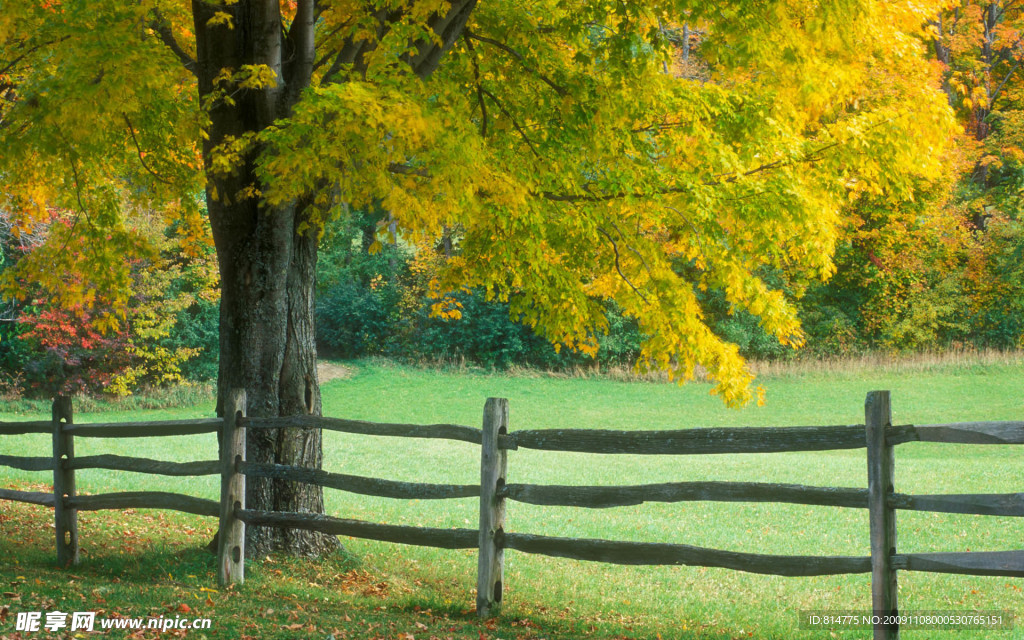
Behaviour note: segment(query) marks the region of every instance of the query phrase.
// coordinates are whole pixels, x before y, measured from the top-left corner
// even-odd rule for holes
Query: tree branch
[[[653,278],[653,274],[645,258],[635,247],[627,243],[625,247],[637,256],[647,273]],[[626,240],[626,237],[622,230],[613,222],[611,222],[612,227],[615,229],[621,239]]]
[[[415,55],[404,56],[415,74],[421,78],[425,78],[434,72],[440,64],[441,57],[452,47],[464,30],[470,15],[477,4],[477,0],[452,0],[448,12],[444,14],[436,13],[428,20],[427,24],[440,39],[439,45],[431,40],[421,40],[415,44],[417,51]]]
[[[410,167],[409,165],[397,163],[390,163],[387,168],[388,172],[403,175],[411,175],[424,178],[431,178],[430,172],[423,168]]]
[[[172,32],[169,24],[158,8],[154,8],[154,20],[150,23],[150,27],[158,34],[161,40],[182,63],[185,69],[189,71],[194,76],[198,77],[197,66],[197,62],[188,54],[177,40]]]
[[[494,94],[480,86],[479,90],[493,101],[496,105],[501,113],[507,117],[521,137],[526,143],[532,152],[538,159],[543,159],[525,132],[513,116],[507,111],[502,103]]]
[[[134,128],[127,114],[126,113],[122,113],[124,119],[126,123],[137,152],[141,164],[154,178],[163,183],[171,186],[173,183],[161,176],[149,166],[147,164],[144,157],[144,154],[139,144]]]
[[[79,209],[76,213],[71,227],[59,252],[63,254],[73,236],[78,224],[80,217],[84,215],[88,226],[93,229],[93,224],[82,199],[81,190],[81,183],[76,163],[71,150],[71,147],[62,132],[58,129],[58,134],[64,143],[66,147],[64,151],[67,161],[71,168],[75,187],[75,194]],[[90,243],[85,246],[94,251],[94,256],[98,258],[98,253],[95,247]]]
[[[327,61],[337,57],[339,51],[332,50],[326,53],[313,63],[313,71],[317,70],[327,63]],[[321,39],[321,45],[324,45],[328,42],[343,29],[351,25],[351,21],[345,21]]]
[[[666,206],[666,209],[674,212],[682,218],[690,227],[696,238],[702,255],[706,258],[708,254],[704,245],[703,237],[699,230],[692,220],[680,210],[674,207]]]
[[[327,85],[333,83],[337,80],[336,76],[344,65],[352,62],[358,56],[361,51],[365,41],[360,41],[356,42],[348,41],[336,54],[330,67],[321,80],[321,85]]]
[[[1021,65],[1021,58],[1015,58],[1012,66],[1005,76],[990,96],[987,108],[990,112],[994,107],[995,103],[1001,94],[1002,90]]]
[[[465,33],[467,39],[473,39],[483,43],[489,44],[504,51],[514,57],[520,64],[525,69],[536,76],[555,91],[558,95],[563,97],[569,94],[567,90],[536,69],[530,66],[523,55],[511,47],[497,40],[484,36],[479,35],[471,32],[467,29]]]
[[[648,192],[613,192],[600,195],[586,194],[562,194],[546,191],[537,192],[533,194],[548,200],[558,202],[606,202],[629,197],[642,198],[659,195],[666,195],[689,192],[693,187],[665,187]],[[734,184],[743,178],[776,168],[812,162],[820,158],[823,153],[842,144],[839,140],[810,152],[801,158],[790,160],[782,159],[760,165],[744,172],[729,174],[714,175],[714,179],[702,182],[700,186],[719,186],[725,184]],[[889,119],[867,128],[868,131],[892,121]]]
[[[414,73],[421,78],[426,78],[439,66],[441,58],[453,45],[462,33],[466,23],[478,0],[452,0],[446,12],[433,14],[427,21],[427,26],[438,36],[437,40],[425,37],[410,42],[414,51],[402,55],[401,59],[408,64]],[[366,67],[365,58],[391,30],[391,26],[402,18],[405,9],[388,10],[380,9],[373,15],[377,23],[375,36],[371,39],[363,39],[355,40],[351,37],[347,37],[320,83],[327,84],[337,81],[336,76],[345,64],[353,64],[356,71],[365,73]],[[325,56],[314,63],[314,68],[318,68],[327,62],[330,56]]]
[[[467,47],[472,55],[471,59],[476,87],[476,91],[481,113],[481,137],[486,139],[488,120],[477,56],[470,37],[467,32],[464,36]]]
[[[547,200],[555,202],[579,203],[583,202],[598,203],[631,197],[643,198],[655,195],[667,195],[675,193],[685,193],[691,189],[687,187],[666,187],[649,192],[616,192],[598,195],[592,194],[563,194],[547,191],[535,192],[534,194]]]
[[[621,268],[621,259],[617,243],[605,230],[600,227],[596,227],[596,230],[608,240],[612,246],[615,260],[615,269],[622,280],[628,284],[631,288],[645,303],[650,303],[646,297],[629,279],[623,272]]]
[[[678,121],[674,122],[666,121],[665,122],[652,124],[636,128],[630,130],[631,133],[642,133],[654,131],[661,131],[683,126],[688,123],[684,121]]]
[[[56,44],[68,39],[71,36],[63,36],[55,40],[40,43],[30,48],[20,55],[14,58],[12,61],[2,68],[0,68],[0,75],[5,75],[11,71],[20,61],[41,48]],[[17,48],[19,48],[25,44],[21,43]]]
[[[315,0],[299,0],[295,16],[285,37],[291,49],[291,60],[284,65],[287,72],[286,82],[289,104],[295,104],[298,100],[301,93],[310,83],[315,63]]]

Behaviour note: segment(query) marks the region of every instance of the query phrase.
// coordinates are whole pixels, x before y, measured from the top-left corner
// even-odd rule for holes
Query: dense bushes
[[[217,379],[219,360],[219,300],[200,297],[176,314],[173,328],[161,342],[169,350],[188,348],[195,350],[191,357],[180,364],[181,375],[184,379],[195,381],[213,381]]]
[[[608,334],[599,336],[599,349],[596,359],[568,350],[556,350],[550,342],[537,336],[529,327],[512,320],[508,303],[488,301],[478,292],[456,294],[454,298],[462,312],[459,319],[431,318],[429,304],[417,311],[415,337],[411,345],[411,355],[420,359],[446,361],[466,361],[490,368],[504,369],[515,365],[557,370],[596,364],[607,366],[631,364],[638,355],[642,337],[634,321],[625,318],[613,308],[609,310],[611,328]]]
[[[571,351],[559,350],[510,317],[509,304],[487,299],[479,292],[459,292],[452,297],[459,317],[440,317],[432,312],[433,302],[426,293],[441,257],[428,251],[417,253],[401,244],[385,244],[375,254],[365,250],[372,244],[374,221],[357,216],[347,224],[338,224],[325,236],[320,259],[317,308],[317,330],[320,352],[333,357],[351,358],[374,355],[424,362],[466,362],[484,367],[502,369],[514,366],[529,366],[555,370],[593,364],[593,359]],[[596,361],[603,365],[631,364],[638,354],[641,337],[635,322],[610,309],[610,333],[600,338],[601,347]]]
[[[972,321],[978,342],[986,346],[1001,349],[1021,348],[1024,335],[1024,223],[1020,220],[1001,216],[990,221],[982,254],[975,260],[973,277],[978,292],[977,301],[972,307]]]

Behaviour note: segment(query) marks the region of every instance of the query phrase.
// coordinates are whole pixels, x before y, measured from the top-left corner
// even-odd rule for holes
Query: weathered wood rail
[[[502,600],[504,550],[624,565],[693,565],[785,576],[872,573],[872,609],[882,615],[897,612],[897,570],[1024,578],[1024,551],[898,554],[896,510],[1024,517],[1024,494],[907,495],[894,492],[895,446],[913,441],[985,445],[1024,444],[1024,422],[982,422],[923,425],[892,425],[889,392],[879,391],[867,395],[864,425],[623,431],[589,429],[508,430],[508,401],[488,399],[481,429],[451,424],[420,425],[380,423],[310,416],[274,419],[245,417],[245,393],[233,390],[228,399],[225,418],[158,422],[75,425],[69,400],[55,400],[52,420],[0,424],[0,436],[37,433],[53,435],[52,456],[0,455],[0,465],[26,471],[53,471],[53,493],[0,489],[0,498],[54,507],[58,563],[64,566],[78,562],[78,510],[141,508],[167,509],[219,518],[218,580],[223,584],[244,581],[245,526],[289,527],[396,543],[454,549],[478,548],[477,612],[484,617],[498,612]],[[868,509],[870,522],[870,557],[761,555],[682,545],[553,537],[506,531],[506,505],[509,500],[537,505],[600,508],[683,501],[767,502]],[[696,455],[816,451],[866,448],[868,488],[811,486],[754,482],[680,482],[618,486],[568,486],[507,483],[508,452],[520,449],[630,455]],[[481,446],[481,484],[465,485],[403,482],[276,464],[258,464],[245,461],[246,431],[267,428],[318,428],[365,435],[447,439]],[[245,508],[245,476],[304,482],[342,491],[387,498],[425,500],[479,497],[479,516],[477,529],[443,529],[367,522],[315,514],[259,511]],[[75,437],[119,438],[185,435],[213,432],[222,433],[221,459],[181,463],[112,455],[74,456]],[[221,496],[217,501],[165,492],[132,492],[82,496],[75,493],[76,469],[107,469],[173,476],[221,475]],[[898,627],[875,627],[875,639],[898,637]]]

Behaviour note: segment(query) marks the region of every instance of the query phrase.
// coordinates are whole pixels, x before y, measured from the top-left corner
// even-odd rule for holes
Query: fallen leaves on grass
[[[343,574],[339,574],[334,586],[340,587],[342,592],[349,594],[359,594],[366,597],[376,597],[382,599],[386,599],[391,588],[387,582],[378,580],[376,576],[361,570],[353,569]]]

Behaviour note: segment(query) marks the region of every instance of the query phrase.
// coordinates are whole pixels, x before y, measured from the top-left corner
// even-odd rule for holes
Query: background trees
[[[1022,294],[1020,274],[1010,262],[1021,255],[1021,193],[1024,153],[1022,149],[1024,80],[1021,65],[1024,60],[1024,10],[1014,2],[960,2],[943,13],[936,25],[935,49],[949,101],[965,129],[959,140],[963,155],[959,184],[952,203],[970,220],[976,244],[967,269],[975,339],[983,343],[1003,348],[1020,347],[1022,340],[1020,316]]]

